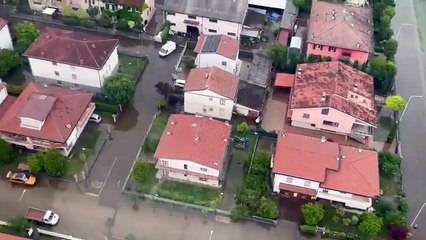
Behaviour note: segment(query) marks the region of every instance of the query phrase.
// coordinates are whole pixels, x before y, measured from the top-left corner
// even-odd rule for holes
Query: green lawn
[[[398,194],[397,193],[398,190],[396,181],[394,180],[396,179],[386,177],[384,176],[380,176],[380,189],[383,190],[383,195],[393,197]]]
[[[158,184],[158,179],[156,178],[156,174],[158,170],[156,169],[154,164],[148,163],[146,163],[138,161],[135,165],[133,171],[132,179],[133,181],[136,185],[136,191],[149,194],[153,194],[153,192],[154,186]],[[143,175],[143,179],[138,182],[136,181],[138,174],[139,176]]]
[[[159,196],[162,197],[174,200],[193,204],[215,208],[217,206],[220,194],[220,192],[218,189],[214,189],[197,186],[192,185],[184,183],[168,181],[164,181],[161,185],[158,191]]]
[[[119,58],[120,72],[126,74],[130,75],[136,81],[139,76],[140,72],[145,68],[146,64],[146,60],[145,58],[141,58],[125,55],[119,54]]]
[[[162,116],[160,116],[155,119],[152,127],[143,145],[144,154],[145,153],[150,154],[154,153],[159,143],[161,137],[167,124],[168,119]]]
[[[328,206],[324,206],[324,217],[320,224],[320,225],[330,229],[334,231],[345,232],[350,232],[356,234],[358,234],[358,230],[357,225],[349,224],[349,226],[345,226],[343,223],[343,219],[347,218],[351,219],[354,215],[358,217],[358,219],[361,217],[353,213],[343,212],[342,215],[337,214],[337,209],[333,207]]]

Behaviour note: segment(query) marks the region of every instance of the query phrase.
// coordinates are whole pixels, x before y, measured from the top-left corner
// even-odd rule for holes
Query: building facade
[[[7,22],[5,19],[0,18],[0,50],[3,49],[8,49],[13,50],[13,44],[11,36]]]

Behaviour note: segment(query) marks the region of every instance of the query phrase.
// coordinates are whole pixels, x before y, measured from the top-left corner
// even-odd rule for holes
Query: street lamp
[[[404,27],[413,26],[413,24],[402,24],[398,29],[395,39],[398,40],[399,36],[401,32],[401,31]]]
[[[404,109],[400,117],[398,122],[401,122],[406,111],[410,103],[413,98],[423,98],[423,96],[417,95],[414,95],[410,96]]]
[[[212,240],[213,232],[215,231],[211,230],[210,233],[209,240]]]
[[[87,156],[85,150],[86,152],[86,148],[83,147],[82,150],[82,154],[83,152],[85,166],[86,174],[86,179],[88,175],[89,174],[88,170],[87,161]]]

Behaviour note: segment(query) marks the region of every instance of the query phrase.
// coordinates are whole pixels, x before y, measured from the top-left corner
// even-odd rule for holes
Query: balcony
[[[350,135],[353,135],[359,137],[373,136],[373,127],[369,126],[362,125],[356,124],[355,123],[352,127]]]
[[[355,195],[349,194],[345,194],[333,191],[327,191],[319,190],[316,197],[319,198],[335,202],[339,202],[344,204],[346,206],[345,207],[363,210],[365,211],[369,209],[372,205],[372,199],[370,198]]]

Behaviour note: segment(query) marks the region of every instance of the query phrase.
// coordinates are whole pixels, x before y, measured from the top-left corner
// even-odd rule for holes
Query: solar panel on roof
[[[203,53],[214,52],[216,52],[218,48],[220,43],[221,37],[220,35],[209,35],[211,36],[207,36],[204,44],[202,50]]]

